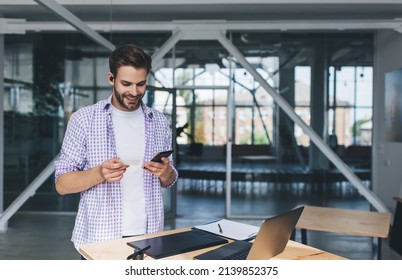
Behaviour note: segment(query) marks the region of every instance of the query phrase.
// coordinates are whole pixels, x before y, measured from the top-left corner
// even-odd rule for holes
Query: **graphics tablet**
[[[225,239],[216,235],[202,231],[196,230],[192,230],[183,232],[166,235],[129,242],[127,242],[128,245],[136,249],[140,249],[144,248],[149,245],[152,246],[145,253],[151,257],[157,259],[166,257],[187,252],[209,247],[227,243],[228,241]]]

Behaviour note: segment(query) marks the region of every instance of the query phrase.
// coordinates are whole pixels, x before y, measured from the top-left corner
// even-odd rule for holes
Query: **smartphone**
[[[163,157],[167,157],[171,155],[173,152],[173,150],[167,150],[169,151],[165,151],[157,153],[151,160],[151,161],[160,163],[162,162],[161,158]]]

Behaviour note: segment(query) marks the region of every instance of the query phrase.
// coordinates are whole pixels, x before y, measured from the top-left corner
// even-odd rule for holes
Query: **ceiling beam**
[[[192,28],[199,30],[210,31],[220,30],[225,31],[236,31],[249,30],[264,31],[274,30],[278,31],[323,30],[370,30],[391,29],[400,30],[402,27],[402,19],[398,19],[391,20],[288,20],[266,21],[228,21],[224,20],[218,21],[177,21],[131,22],[113,22],[113,32],[120,32],[147,31],[151,32],[168,31],[172,32],[178,28],[188,30]],[[75,29],[71,25],[85,33],[93,39],[97,38],[106,45],[112,44],[94,31],[107,32],[112,31],[110,22],[90,22],[84,23],[69,12],[76,20],[70,19],[69,24],[62,22],[48,22],[32,21],[8,22],[9,31],[22,32],[57,31],[71,31]],[[39,1],[55,2],[51,0],[34,0]]]
[[[179,31],[181,30],[176,30],[168,40],[152,55],[152,64],[153,68],[157,68],[156,66],[159,62],[175,45],[183,36],[183,32]]]
[[[303,4],[305,5],[312,4],[382,4],[380,5],[389,4],[401,4],[400,0],[168,0],[170,1],[162,0],[136,0],[134,5],[195,5],[206,4],[210,5],[223,4],[263,4]],[[82,5],[111,5],[111,0],[83,0],[79,1],[75,0],[58,0],[57,2],[63,5],[73,5],[77,6]],[[28,5],[32,4],[32,0],[2,0],[2,4],[7,5]],[[113,0],[113,5],[125,5],[135,1],[121,0]]]
[[[56,2],[52,0],[33,0],[40,5],[48,9],[64,20],[75,28],[80,31],[86,35],[91,39],[111,51],[115,50],[115,46],[111,42],[107,40],[98,33],[93,29],[65,8]]]

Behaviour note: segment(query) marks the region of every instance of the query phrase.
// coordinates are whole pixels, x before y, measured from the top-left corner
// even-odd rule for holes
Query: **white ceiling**
[[[325,0],[250,0],[246,1],[234,0],[173,0],[168,1],[158,0],[57,0],[57,2],[73,13],[83,21],[160,21],[185,20],[285,20],[336,19],[372,19],[391,20],[397,18],[402,18],[402,0]],[[39,5],[32,0],[0,0],[0,14],[6,18],[18,18],[30,21],[53,21],[60,19],[45,8]]]
[[[241,49],[243,43],[250,55],[263,51],[281,52],[290,57],[302,46],[310,46],[310,42],[321,41],[320,35],[310,34],[295,34],[289,38],[282,34],[277,38],[273,34],[262,36],[257,32],[247,34],[247,30],[276,30],[281,31],[294,29],[307,31],[323,29],[332,30],[333,34],[325,35],[330,37],[322,39],[333,48],[334,57],[339,57],[338,53],[344,53],[339,60],[339,65],[353,64],[370,65],[372,42],[369,35],[356,33],[351,36],[342,32],[340,40],[336,33],[343,30],[356,30],[388,28],[396,29],[402,32],[402,0],[253,0],[141,0],[57,0],[57,2],[98,32],[127,31],[151,30],[156,31],[173,31],[178,26],[204,25],[209,31],[217,26],[226,30],[245,30],[241,34],[235,35],[233,39]],[[7,33],[74,30],[73,28],[50,10],[37,4],[34,0],[0,0],[0,31]],[[218,57],[222,48],[216,43],[203,47],[198,46],[195,54],[193,43],[183,42],[179,45],[185,56],[188,52],[186,61],[193,63],[198,62],[202,63]],[[161,46],[167,37],[153,35],[154,46]],[[2,22],[1,18],[26,20],[21,23],[6,20]],[[119,40],[118,35],[113,35],[113,42],[117,44]],[[211,54],[205,50],[216,50]],[[212,22],[210,26],[205,25]],[[332,62],[337,63],[334,58]]]

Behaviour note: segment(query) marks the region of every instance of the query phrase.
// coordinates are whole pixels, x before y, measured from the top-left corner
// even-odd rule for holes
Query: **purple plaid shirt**
[[[64,138],[59,159],[55,163],[55,181],[61,175],[67,172],[86,170],[94,167],[111,158],[116,157],[116,147],[111,114],[111,96],[107,99],[100,101],[93,105],[82,108],[73,114],[70,118]],[[77,251],[82,244],[95,242],[122,238],[122,195],[120,182],[103,182],[81,192],[78,211],[72,236],[72,240]],[[145,127],[145,148],[144,161],[149,161],[157,152],[171,149],[172,137],[170,128],[165,116],[161,113],[142,104],[142,109],[144,113]],[[162,231],[164,226],[164,213],[161,183],[158,177],[144,170],[144,188],[147,223],[146,229],[148,233]],[[178,177],[177,169],[173,169],[176,174],[175,182]]]

